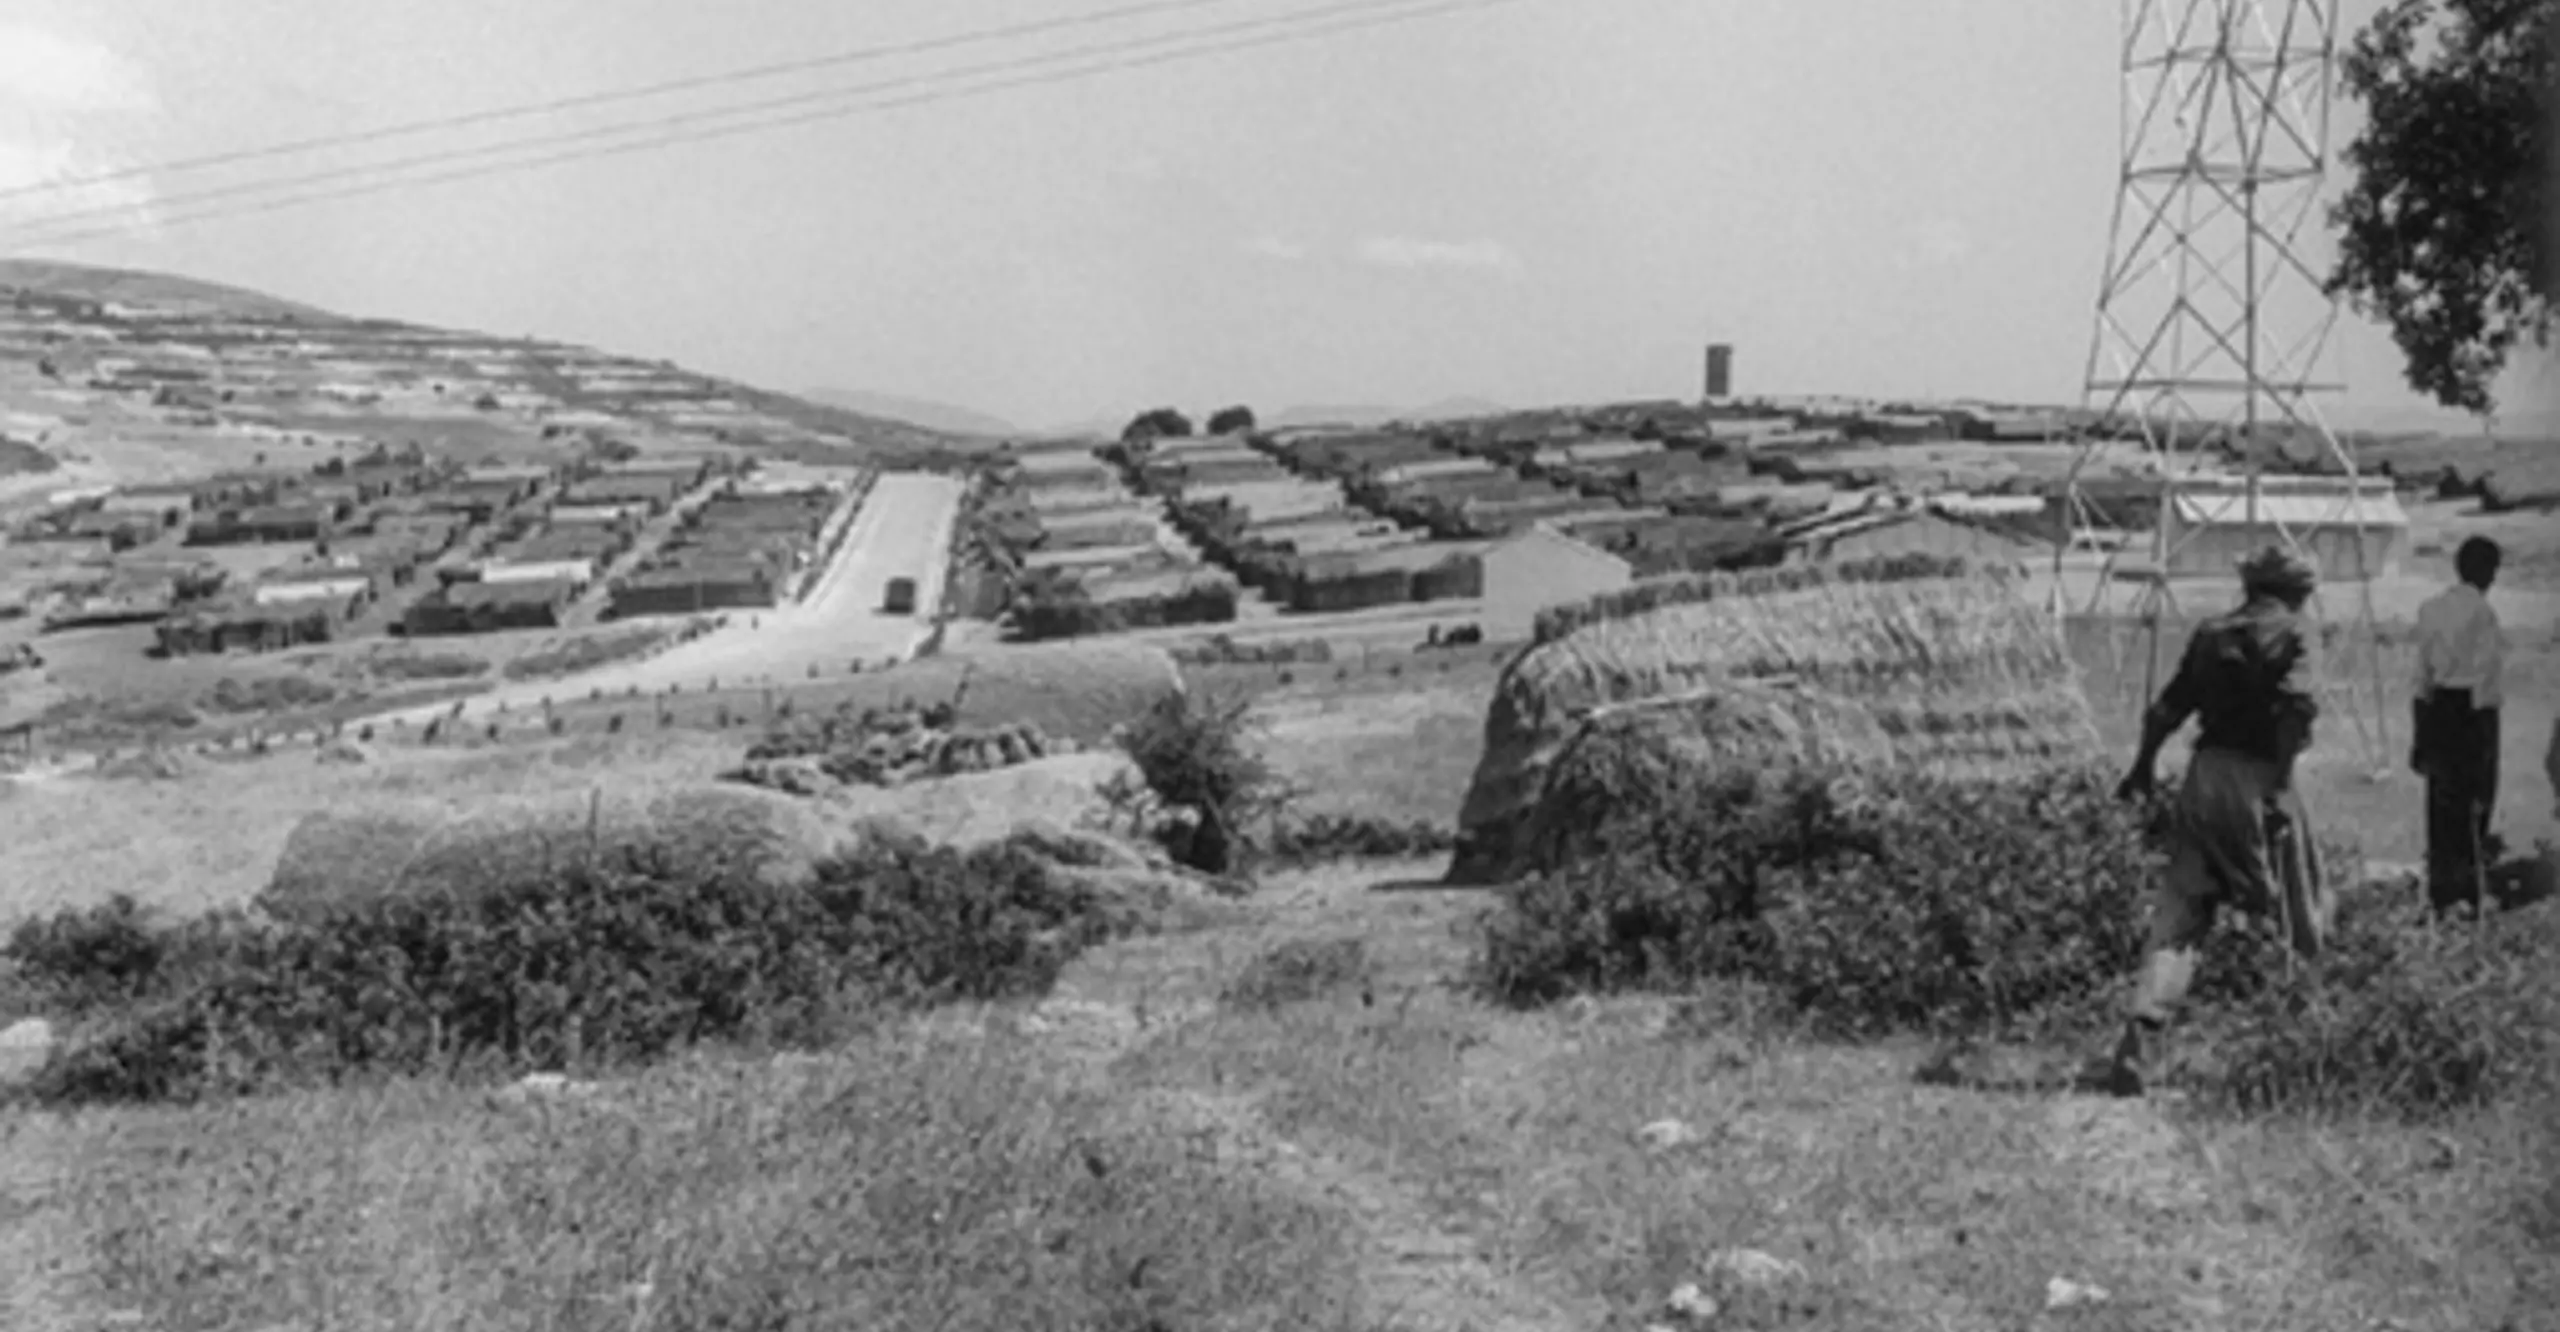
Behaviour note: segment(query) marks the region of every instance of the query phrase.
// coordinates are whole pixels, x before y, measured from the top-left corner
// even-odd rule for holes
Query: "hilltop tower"
[[[2366,479],[2317,406],[2344,386],[2325,376],[2341,303],[2324,290],[2326,262],[2314,255],[2327,176],[2341,0],[2120,0],[2122,114],[2117,196],[2084,382],[2081,445],[2065,484],[2063,534],[2053,568],[2055,608],[2110,627],[2125,693],[2147,697],[2162,684],[2163,639],[2237,592],[2230,550],[2278,540],[2322,565],[2329,711],[2350,721],[2376,772],[2388,766],[2387,714],[2371,588],[2398,509],[2388,483]],[[2148,548],[2120,537],[2148,527]]]

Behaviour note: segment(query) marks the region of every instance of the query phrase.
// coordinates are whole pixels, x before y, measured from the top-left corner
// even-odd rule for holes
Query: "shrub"
[[[456,653],[438,654],[408,652],[376,654],[365,659],[365,670],[379,679],[457,679],[478,676],[486,671],[487,663],[479,658]]]
[[[1147,923],[1085,878],[1007,843],[966,852],[886,838],[818,865],[806,883],[777,887],[745,859],[705,851],[634,847],[541,863],[493,862],[484,881],[445,893],[369,896],[272,919],[232,909],[166,927],[145,921],[129,902],[20,927],[8,951],[23,984],[58,1003],[106,1011],[106,1019],[48,1061],[31,1086],[36,1097],[57,1102],[196,1099],[362,1074],[595,1067],[641,1061],[708,1039],[796,1045],[830,1038],[880,1008],[1042,991],[1078,950]]]
[[[1279,777],[1254,747],[1250,697],[1221,698],[1193,692],[1166,693],[1119,735],[1119,743],[1155,795],[1170,807],[1190,811],[1197,819],[1196,828],[1172,850],[1182,863],[1215,875],[1229,872],[1250,856],[1249,829],[1259,818],[1282,810],[1289,796]]]
[[[66,910],[50,918],[30,918],[17,925],[4,949],[18,988],[39,1008],[77,1013],[131,998],[147,989],[163,962],[164,942],[132,895],[117,892],[104,902],[84,910]]]
[[[2257,942],[2252,985],[2220,996],[2225,1002],[2199,1015],[2200,1036],[2219,1099],[2244,1111],[2380,1112],[2414,1120],[2487,1103],[2552,1070],[2560,1052],[2560,981],[2548,961],[2560,936],[2560,917],[2547,907],[2478,924],[2433,921],[2421,892],[2351,896],[2343,903],[2335,942],[2318,962],[2289,972],[2273,940]]]
[[[204,698],[204,706],[211,711],[230,714],[259,713],[325,704],[337,697],[337,690],[325,682],[297,675],[258,678],[245,683],[227,676],[219,680]]]
[[[1745,770],[1666,812],[1648,838],[1624,840],[1609,857],[1567,865],[1513,887],[1487,931],[1479,978],[1496,996],[1514,1002],[1547,1000],[1582,989],[1679,989],[1714,977],[1754,981],[1819,1031],[1853,1036],[1897,1029],[1976,1029],[2028,1022],[2119,981],[2138,953],[2137,902],[2152,865],[2143,812],[2114,802],[2103,775],[2077,770],[2006,782],[1914,781],[1885,794],[1846,774],[1807,773],[1771,779]]]
[[[1268,850],[1272,859],[1284,864],[1301,866],[1346,859],[1386,859],[1440,854],[1454,849],[1456,838],[1453,829],[1424,820],[1402,822],[1370,816],[1318,813],[1305,818],[1282,818]]]
[[[506,679],[521,680],[569,675],[610,663],[642,656],[659,646],[668,637],[663,629],[642,628],[612,634],[571,638],[509,661],[501,671]]]

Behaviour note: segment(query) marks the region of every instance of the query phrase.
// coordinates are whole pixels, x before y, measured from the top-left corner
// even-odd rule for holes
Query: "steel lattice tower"
[[[2338,52],[2339,0],[2122,0],[2120,178],[2084,386],[2082,444],[2065,486],[2067,538],[2056,553],[2054,604],[2111,621],[2131,611],[2147,666],[2140,674],[2145,701],[2159,685],[2164,638],[2179,613],[2169,579],[2184,541],[2171,535],[2173,503],[2207,504],[2300,550],[2301,498],[2261,503],[2294,487],[2260,474],[2278,452],[2348,478],[2324,487],[2362,552],[2365,481],[2315,400],[2344,386],[2320,380],[2341,310],[2310,250],[2319,240]],[[2345,608],[2334,585],[2323,592],[2329,711],[2347,714],[2378,772],[2388,751],[2370,579],[2357,577]],[[2129,560],[2100,533],[2124,528],[2128,495],[2137,513],[2156,503],[2148,560]]]

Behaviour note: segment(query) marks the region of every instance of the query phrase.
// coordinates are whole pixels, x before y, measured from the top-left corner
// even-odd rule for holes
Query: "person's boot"
[[[2075,1081],[2074,1090],[2082,1093],[2134,1099],[2145,1094],[2146,1026],[2136,1018],[2127,1022],[2112,1054],[2085,1066]]]

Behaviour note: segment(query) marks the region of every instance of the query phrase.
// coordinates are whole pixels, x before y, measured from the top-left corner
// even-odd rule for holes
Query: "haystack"
[[[1484,752],[1460,816],[1460,844],[1448,877],[1455,883],[1502,883],[1567,850],[1553,835],[1578,818],[1589,829],[1595,799],[1638,802],[1669,787],[1632,779],[1647,767],[1694,776],[1720,767],[1770,770],[1851,761],[1871,770],[1991,777],[2096,756],[2098,734],[2056,622],[2027,599],[2005,571],[1950,559],[1911,557],[1664,580],[1542,616],[1534,642],[1505,668],[1487,717]],[[1532,829],[1550,829],[1540,855]]]
[[[628,849],[663,849],[741,859],[773,883],[797,880],[846,838],[807,802],[734,786],[694,786],[476,800],[384,799],[351,802],[306,817],[292,830],[260,905],[286,916],[322,903],[349,903],[400,894],[464,894],[504,873]]]

